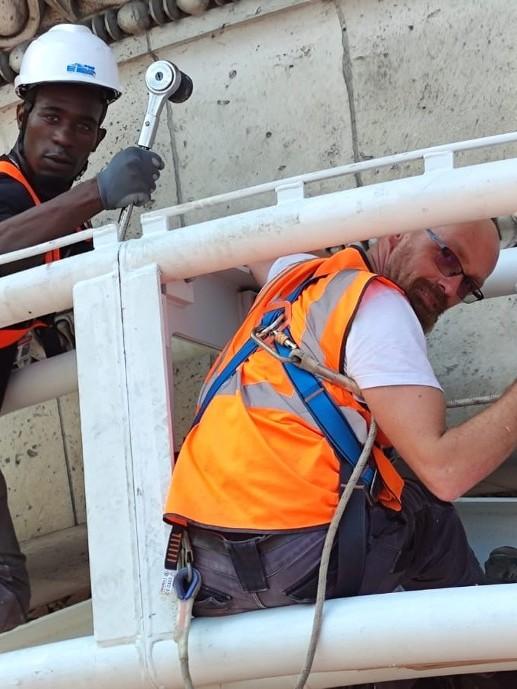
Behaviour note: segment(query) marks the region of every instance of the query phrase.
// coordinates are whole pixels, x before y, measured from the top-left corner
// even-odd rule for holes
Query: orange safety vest
[[[199,423],[191,429],[182,447],[174,470],[165,508],[165,521],[178,524],[192,523],[219,529],[268,532],[295,531],[329,524],[339,500],[339,459],[298,396],[280,362],[263,349],[257,349],[222,386],[208,405]],[[311,281],[291,307],[289,329],[299,347],[333,370],[341,370],[346,338],[363,294],[371,281],[376,280],[397,291],[401,291],[394,283],[371,272],[361,252],[355,248],[348,248],[327,259],[313,259],[289,268],[263,289],[243,324],[215,363],[201,392],[200,402],[214,378],[248,339],[251,332],[275,303],[282,301],[298,285],[311,276],[318,279]],[[400,510],[403,481],[383,451],[390,441],[378,430],[372,456],[382,482],[378,498],[381,504],[392,510]],[[348,391],[328,381],[321,381],[337,405],[368,427],[372,421],[369,409]]]
[[[23,338],[29,331],[35,327],[45,327],[48,325],[41,321],[31,321],[30,324],[19,327],[11,327],[0,329],[0,348],[5,348],[14,344]],[[41,201],[28,181],[19,168],[14,164],[8,161],[0,161],[0,174],[5,174],[18,182],[24,187],[31,198],[35,206],[40,205]],[[60,259],[62,254],[59,248],[46,252],[44,256],[45,263],[49,263]]]

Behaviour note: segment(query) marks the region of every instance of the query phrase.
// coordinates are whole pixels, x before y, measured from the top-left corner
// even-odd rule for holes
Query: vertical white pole
[[[160,527],[165,489],[169,479],[172,450],[172,427],[166,350],[167,338],[164,322],[159,272],[155,264],[133,271],[115,271],[109,275],[78,284],[74,291],[76,320],[78,375],[80,396],[94,619],[94,632],[97,643],[110,644],[133,640],[141,645],[142,660],[147,665],[151,640],[171,633],[173,618],[172,604],[161,597],[159,590],[165,542],[165,527]]]
[[[98,643],[110,643],[126,641],[137,637],[141,612],[133,489],[133,475],[130,457],[131,442],[130,438],[124,344],[121,314],[120,283],[118,269],[111,273],[76,285],[74,289],[74,306],[77,349],[78,383],[79,388],[91,578],[95,637]]]
[[[162,294],[159,270],[155,263],[136,270],[124,271],[121,276],[122,311],[129,419],[134,486],[134,499],[136,531],[142,600],[143,628],[146,637],[156,639],[165,634],[169,637],[172,632],[174,611],[171,599],[160,595],[166,539],[169,529],[161,522],[166,491],[169,484],[173,453],[170,371],[168,330],[164,316],[165,298]]]

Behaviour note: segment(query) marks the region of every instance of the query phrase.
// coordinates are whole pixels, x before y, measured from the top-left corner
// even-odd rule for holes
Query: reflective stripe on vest
[[[191,430],[182,448],[175,468],[166,506],[166,520],[173,521],[179,516],[192,522],[217,528],[250,531],[292,531],[328,524],[337,504],[339,489],[339,462],[328,441],[308,413],[279,361],[261,349],[251,355],[217,393],[207,407],[200,423]],[[221,371],[247,340],[252,329],[272,307],[273,301],[282,299],[309,276],[314,278],[292,306],[290,329],[296,343],[331,368],[340,369],[347,333],[366,287],[375,278],[396,291],[396,285],[371,273],[358,249],[347,249],[328,259],[315,259],[290,268],[279,276],[261,292],[250,313],[209,374],[207,384]],[[387,508],[399,509],[403,482],[381,449],[388,442],[379,433],[373,457],[384,484],[378,498]],[[371,419],[368,409],[345,390],[325,381],[323,386],[336,404],[343,409],[362,443]],[[205,384],[199,401],[208,392]]]
[[[5,328],[0,330],[0,348],[5,348],[14,344],[20,340],[31,330],[35,327],[47,327],[47,324],[41,321],[33,322],[26,326],[13,328]],[[30,184],[21,171],[16,165],[8,161],[0,161],[0,173],[8,176],[21,184],[25,189],[31,198],[35,206],[42,204],[40,200]],[[60,259],[61,253],[59,249],[55,249],[45,253],[44,258],[46,264]]]

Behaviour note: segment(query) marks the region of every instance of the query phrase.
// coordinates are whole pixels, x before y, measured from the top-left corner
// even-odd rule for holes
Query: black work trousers
[[[194,606],[195,616],[219,616],[271,607],[277,607],[315,600],[319,564],[326,530],[321,529],[283,535],[236,534],[189,527],[196,567],[201,573],[202,585]],[[374,503],[369,509],[368,539],[364,572],[359,595],[386,593],[402,587],[406,590],[416,590],[476,585],[485,583],[484,573],[468,543],[463,526],[452,504],[439,500],[417,481],[408,480],[403,491],[403,511],[396,513]],[[517,687],[517,673],[507,672],[487,676],[475,675],[389,682],[364,687],[384,689],[484,689]],[[336,557],[333,553],[328,575],[327,598],[336,597]],[[243,552],[253,571],[248,572],[235,552],[235,544],[245,543]]]
[[[0,470],[0,632],[4,632],[24,622],[26,614],[29,608],[30,596],[30,588],[28,575],[25,564],[25,558],[20,549],[8,507],[7,488],[4,476]]]
[[[9,510],[7,488],[4,476],[0,470],[0,633],[8,630],[24,622],[29,608],[30,598],[30,588],[28,575],[25,564],[25,558],[20,549]],[[16,353],[16,346],[0,349],[0,408],[3,401],[12,366]]]
[[[315,598],[319,565],[326,529],[309,530],[292,534],[266,535],[225,533],[189,527],[196,565],[202,576],[202,587],[194,605],[194,614],[198,616],[218,616],[268,607],[276,607],[301,602],[313,602]],[[467,541],[463,526],[452,504],[440,501],[416,481],[407,481],[404,490],[402,512],[393,512],[376,503],[369,507],[369,525],[365,567],[359,595],[390,592],[401,586],[407,590],[466,586],[484,583],[484,574]],[[257,587],[244,585],[233,554],[235,541],[247,544],[245,558],[252,568],[261,568],[261,581]],[[336,559],[333,555],[329,570],[327,598],[336,597]]]

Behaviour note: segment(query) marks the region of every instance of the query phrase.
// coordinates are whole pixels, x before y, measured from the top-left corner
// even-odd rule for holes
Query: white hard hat
[[[89,30],[86,26],[73,24],[60,24],[53,27],[30,44],[24,54],[19,74],[15,80],[15,91],[22,99],[32,86],[45,83],[79,83],[100,87],[106,91],[107,102],[112,102],[121,95],[121,91],[116,60],[109,46]]]

